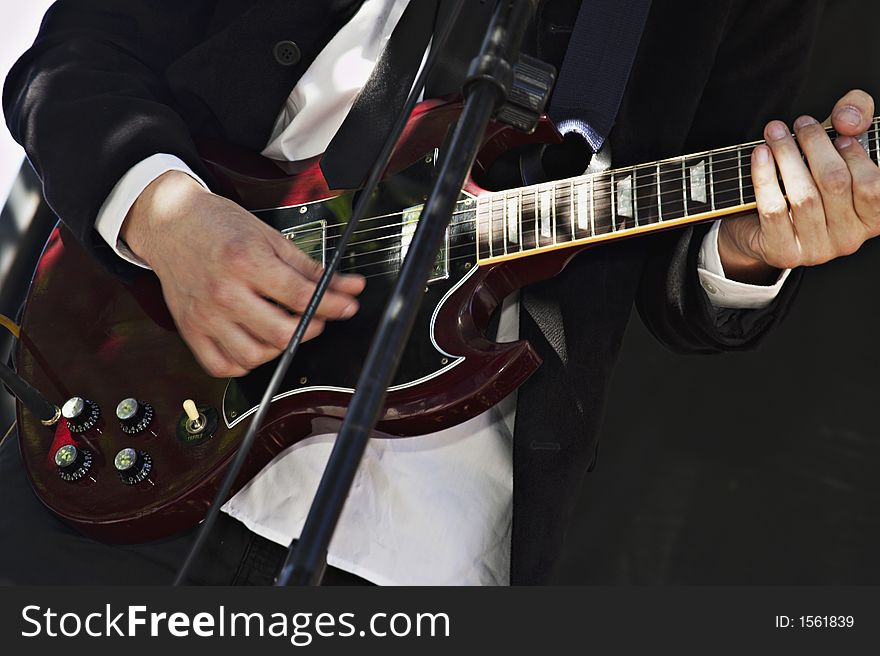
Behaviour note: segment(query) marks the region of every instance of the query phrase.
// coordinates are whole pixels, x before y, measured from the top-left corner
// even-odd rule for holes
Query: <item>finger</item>
[[[752,153],[751,172],[761,226],[761,243],[753,249],[762,255],[767,263],[778,268],[790,268],[797,263],[799,256],[797,241],[786,201],[778,182],[776,166],[773,159],[771,150],[766,145],[758,145]]]
[[[228,321],[213,325],[213,340],[228,360],[230,360],[246,371],[251,371],[262,364],[275,358],[280,354],[281,350],[258,339],[240,325],[233,322]]]
[[[340,274],[336,273],[330,283],[330,289],[354,296],[361,294],[364,290],[366,285],[366,279],[362,274],[346,273]]]
[[[272,242],[276,248],[276,255],[302,274],[306,279],[317,282],[323,274],[324,268],[319,262],[315,261],[288,239],[282,238],[279,243]],[[329,289],[346,294],[357,295],[361,293],[366,285],[363,275],[353,274],[344,274],[336,273],[331,281]]]
[[[806,254],[819,249],[827,242],[828,236],[824,213],[820,194],[794,140],[785,124],[779,121],[773,121],[765,128],[765,137],[780,171],[788,202],[791,208],[791,219],[802,250]]]
[[[183,336],[201,366],[209,375],[218,378],[238,377],[247,374],[247,370],[241,367],[226,355],[210,337],[200,334],[189,337]]]
[[[299,317],[294,316],[271,302],[255,294],[251,294],[248,298],[244,300],[239,311],[240,316],[248,318],[246,323],[239,322],[240,326],[246,330],[255,338],[281,351],[287,347],[294,332],[299,324]],[[310,323],[305,332],[304,339],[306,341],[317,336],[324,330],[324,321],[316,316]]]
[[[874,112],[874,100],[869,94],[861,90],[853,90],[848,93],[836,103],[831,115],[831,123],[840,135],[857,136],[867,131],[871,124]]]
[[[835,144],[848,167],[852,178],[853,201],[855,212],[859,220],[869,230],[869,236],[876,236],[880,231],[880,170],[870,158],[860,143],[856,140],[847,136],[840,136]]]
[[[266,298],[270,298],[296,313],[303,313],[316,287],[314,282],[305,278],[302,273],[278,258],[266,263],[260,275],[253,283],[255,291]],[[332,320],[347,319],[354,315],[359,309],[358,303],[353,296],[328,289],[325,293],[318,307],[317,316]]]
[[[845,251],[852,252],[851,246],[857,240],[856,249],[863,240],[864,227],[860,222],[853,205],[852,177],[846,163],[832,143],[824,129],[811,116],[801,116],[794,124],[797,137],[807,159],[816,186],[819,190],[827,233],[831,240],[813,254],[816,260],[826,260]]]

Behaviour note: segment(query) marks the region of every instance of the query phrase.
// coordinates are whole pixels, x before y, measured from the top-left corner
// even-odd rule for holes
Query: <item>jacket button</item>
[[[292,66],[297,64],[301,59],[301,51],[297,44],[293,41],[285,40],[275,44],[273,51],[276,61],[283,66]]]

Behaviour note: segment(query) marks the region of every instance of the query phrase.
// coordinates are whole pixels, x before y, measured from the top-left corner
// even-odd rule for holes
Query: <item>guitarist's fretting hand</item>
[[[322,270],[320,265],[236,203],[210,193],[186,173],[172,171],[163,175],[144,190],[128,214],[120,234],[134,253],[148,263],[160,279],[166,303],[184,339],[209,375],[220,377],[240,376],[281,354],[299,321],[277,306],[272,300],[296,313],[304,310]],[[355,297],[365,288],[362,276],[336,276],[307,332],[306,339],[315,338],[323,329],[324,321],[352,317],[359,309]]]
[[[831,117],[833,127],[841,136],[833,143],[815,119],[805,115],[794,122],[796,142],[784,122],[774,121],[765,126],[765,137],[769,146],[757,146],[752,156],[752,174],[758,209],[757,214],[723,221],[719,233],[719,252],[727,277],[749,283],[768,284],[773,282],[781,269],[820,264],[840,256],[852,254],[867,240],[880,234],[880,170],[855,138],[870,128],[874,111],[874,101],[866,92],[856,90],[849,93],[836,104]],[[777,182],[777,165],[784,183],[784,191]],[[797,143],[803,150],[808,163],[803,162]]]

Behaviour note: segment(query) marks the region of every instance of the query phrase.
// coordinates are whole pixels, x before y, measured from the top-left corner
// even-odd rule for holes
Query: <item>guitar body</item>
[[[87,399],[102,411],[96,427],[80,435],[70,435],[64,418],[54,427],[43,426],[26,408],[18,407],[20,445],[28,475],[39,498],[55,514],[85,534],[104,541],[128,543],[158,539],[192,527],[201,520],[240,441],[274,367],[271,362],[243,378],[229,381],[211,378],[203,372],[180,337],[164,303],[157,277],[147,272],[128,284],[109,276],[61,226],[48,241],[30,287],[16,356],[19,373],[58,405],[75,395]],[[541,363],[527,342],[499,344],[485,337],[490,318],[505,296],[525,285],[557,274],[583,245],[534,257],[478,267],[475,234],[476,197],[484,192],[469,180],[420,308],[417,322],[377,429],[391,436],[421,435],[447,428],[480,414],[516,389]],[[343,270],[363,272],[368,278],[359,314],[348,322],[329,322],[323,335],[303,345],[274,401],[236,485],[237,490],[281,451],[312,433],[312,421],[322,417],[342,419],[419,214],[416,208],[429,191],[436,153],[461,106],[455,102],[431,101],[418,106],[378,193],[347,254]],[[228,196],[283,232],[316,259],[326,258],[351,211],[354,194],[329,191],[316,160],[291,173],[262,158],[205,145],[202,152]],[[559,136],[546,121],[530,137],[496,124],[489,130],[476,167],[488,167],[498,154],[526,141],[551,142]],[[122,431],[114,410],[128,396],[149,403],[154,412],[149,428],[133,436]],[[88,473],[75,482],[63,480],[53,458],[59,446],[70,442],[93,456]],[[135,484],[124,484],[114,466],[115,454],[128,447],[149,455],[151,466],[147,478]],[[187,440],[181,406],[187,398],[213,413],[217,423],[206,439]]]

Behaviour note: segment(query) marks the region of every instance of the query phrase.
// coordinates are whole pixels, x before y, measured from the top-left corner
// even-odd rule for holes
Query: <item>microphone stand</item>
[[[513,68],[518,59],[524,33],[536,10],[537,0],[498,0],[478,57],[473,60],[464,88],[465,104],[450,141],[431,194],[422,211],[410,248],[372,344],[354,394],[325,469],[298,542],[292,545],[276,585],[319,585],[326,567],[327,550],[373,428],[377,421],[409,336],[428,278],[466,177],[476,156],[490,119],[507,99],[513,80]]]

